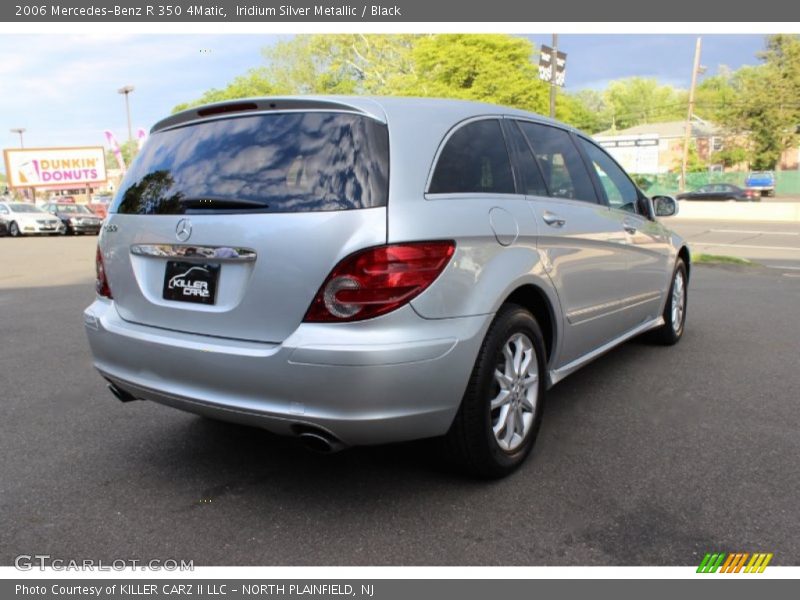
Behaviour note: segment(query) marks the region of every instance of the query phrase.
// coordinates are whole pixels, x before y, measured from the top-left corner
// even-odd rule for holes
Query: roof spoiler
[[[286,97],[275,97],[273,98],[249,98],[226,101],[198,106],[176,113],[157,122],[151,129],[152,133],[186,123],[224,114],[228,115],[293,110],[320,110],[356,112],[385,122],[384,116],[343,100],[320,98]]]

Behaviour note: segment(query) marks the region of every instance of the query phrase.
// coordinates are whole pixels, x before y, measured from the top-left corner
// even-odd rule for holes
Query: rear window
[[[124,178],[110,211],[125,214],[177,214],[209,211],[250,210],[261,212],[301,212],[347,210],[383,206],[387,203],[389,162],[388,131],[386,126],[372,119],[357,115],[329,112],[298,112],[248,116],[218,120],[184,126],[152,135]]]

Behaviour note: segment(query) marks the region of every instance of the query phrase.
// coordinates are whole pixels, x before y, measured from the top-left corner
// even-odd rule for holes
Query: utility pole
[[[23,128],[11,128],[10,131],[19,135],[20,143],[20,148],[24,150],[24,140],[23,135],[27,129]]]
[[[555,119],[556,109],[556,101],[557,89],[556,80],[558,49],[558,34],[553,33],[552,36],[552,51],[551,66],[550,89],[550,117]]]
[[[135,90],[134,86],[130,85],[126,85],[118,89],[118,93],[124,95],[125,99],[126,114],[127,118],[128,136],[128,140],[129,144],[132,144],[133,137],[132,136],[132,129],[130,111],[129,98],[129,94]]]
[[[696,43],[689,96],[687,118],[685,128],[685,132],[681,166],[680,191],[685,191],[686,187],[687,168],[692,128],[692,120],[694,111],[696,87],[700,67],[701,43],[702,38],[698,36]]]
[[[24,138],[23,136],[26,131],[25,128],[17,127],[19,128],[11,128],[9,132],[15,133],[19,135],[20,145],[20,149],[24,149]],[[30,187],[31,195],[35,203],[35,187]]]

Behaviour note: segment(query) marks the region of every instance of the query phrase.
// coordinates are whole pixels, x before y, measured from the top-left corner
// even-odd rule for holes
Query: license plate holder
[[[163,290],[163,298],[167,300],[208,305],[215,305],[220,269],[220,264],[199,263],[179,261],[167,261],[165,272]]]

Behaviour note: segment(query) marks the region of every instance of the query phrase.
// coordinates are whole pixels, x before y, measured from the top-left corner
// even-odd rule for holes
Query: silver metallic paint
[[[683,240],[656,222],[598,204],[554,198],[482,194],[426,194],[427,184],[444,139],[464,123],[481,118],[516,117],[568,128],[525,112],[469,102],[420,99],[326,97],[258,99],[258,110],[268,112],[273,101],[289,110],[340,110],[365,114],[388,124],[391,167],[388,207],[328,213],[192,215],[192,240],[204,246],[242,246],[256,252],[257,260],[222,264],[219,301],[215,306],[179,304],[161,299],[163,258],[133,253],[130,248],[174,244],[178,216],[109,215],[99,242],[115,301],[98,298],[83,315],[96,366],[103,375],[133,395],[191,411],[291,434],[297,424],[320,427],[346,444],[371,444],[445,434],[457,410],[481,344],[496,311],[521,286],[535,286],[549,302],[556,337],[547,373],[551,385],[622,341],[660,324],[675,261]],[[378,244],[433,239],[455,239],[456,253],[438,280],[407,306],[375,319],[353,323],[318,324],[302,323],[303,316],[323,280],[339,260],[359,249]],[[153,129],[181,126],[199,118],[194,109],[166,118]],[[227,118],[219,114],[199,120]]]

